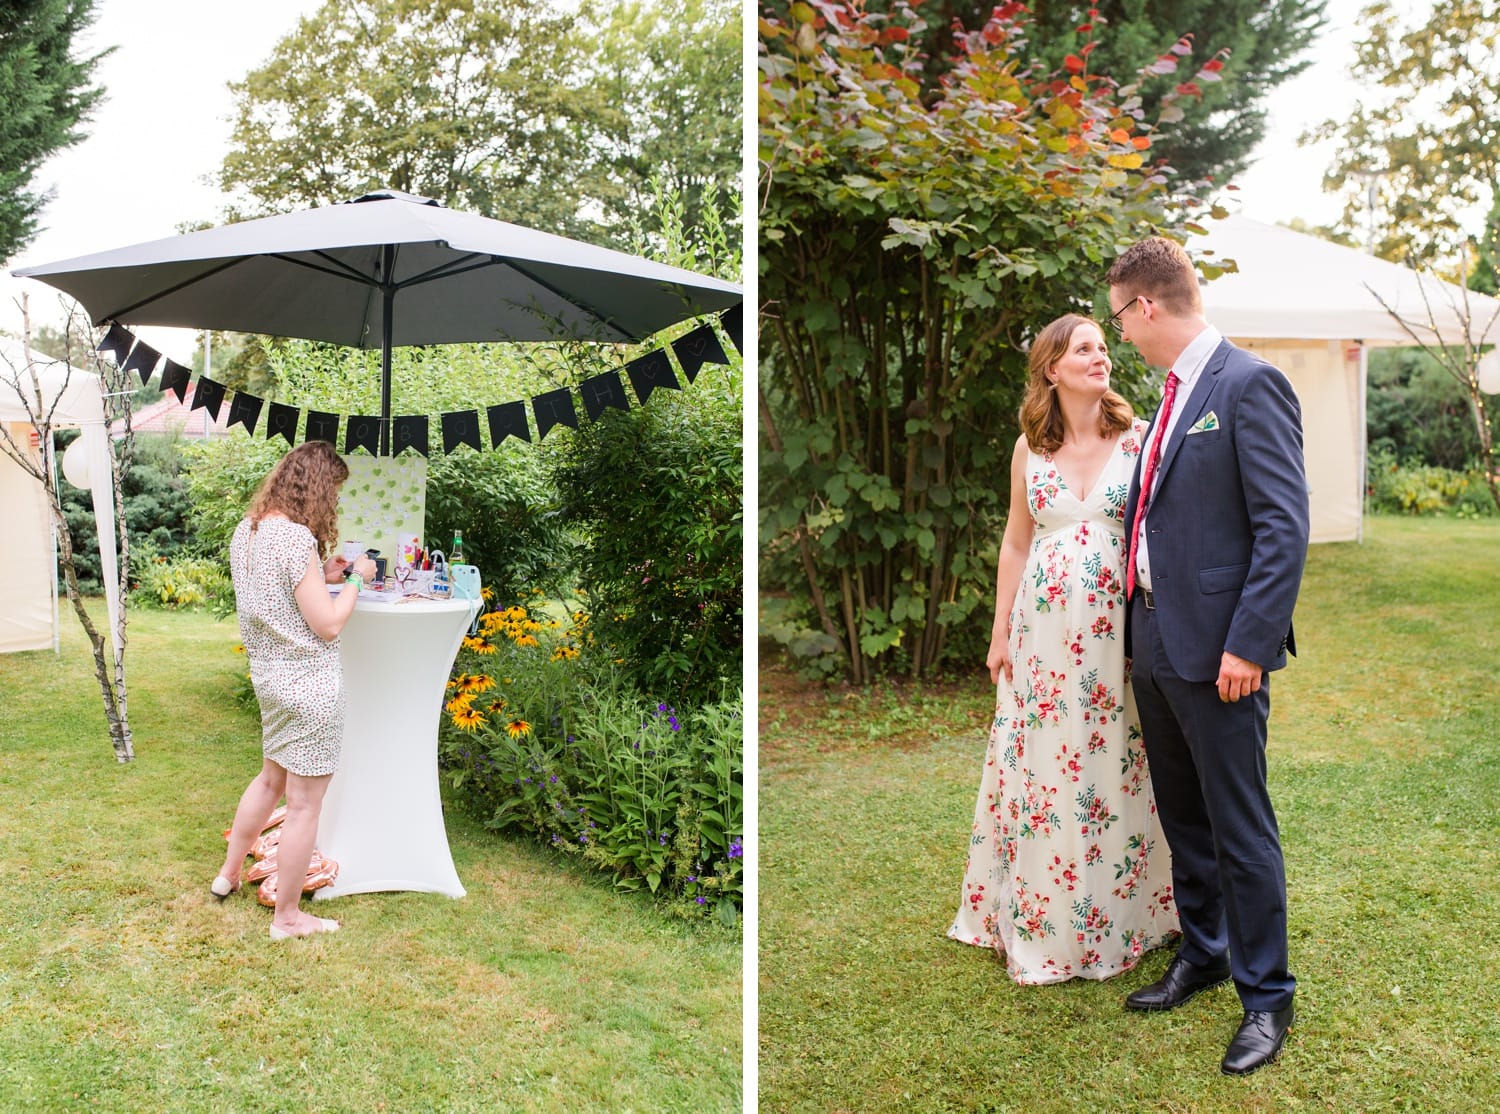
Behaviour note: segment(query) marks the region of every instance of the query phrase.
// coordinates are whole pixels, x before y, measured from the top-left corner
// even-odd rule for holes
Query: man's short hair
[[[1195,269],[1185,250],[1177,241],[1162,237],[1150,237],[1131,246],[1116,259],[1106,274],[1107,285],[1118,288],[1127,299],[1142,295],[1160,304],[1170,313],[1179,316],[1202,312],[1202,301]]]

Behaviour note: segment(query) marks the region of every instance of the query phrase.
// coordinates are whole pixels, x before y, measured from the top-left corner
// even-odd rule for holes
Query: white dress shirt
[[[1158,430],[1158,423],[1154,422],[1148,431],[1143,450],[1148,460],[1154,439],[1160,436],[1163,451],[1183,412],[1197,380],[1209,358],[1223,340],[1223,334],[1214,325],[1208,325],[1187,345],[1172,366],[1171,371],[1178,379],[1173,408],[1163,429]],[[1151,589],[1148,534],[1142,521],[1136,561],[1136,582],[1138,587]],[[1161,478],[1160,463],[1153,479],[1153,493]],[[1148,518],[1150,509],[1146,491],[1142,492],[1140,502],[1145,504]]]

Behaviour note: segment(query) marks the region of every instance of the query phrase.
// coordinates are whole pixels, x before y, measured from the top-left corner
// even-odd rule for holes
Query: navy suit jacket
[[[1188,397],[1176,400],[1182,408],[1158,466],[1159,481],[1143,527],[1150,554],[1153,600],[1164,648],[1173,671],[1188,681],[1216,681],[1224,650],[1272,670],[1285,666],[1288,651],[1295,654],[1292,617],[1305,561],[1309,530],[1309,501],[1305,477],[1300,406],[1289,381],[1277,368],[1225,339],[1211,355]],[[1142,453],[1132,480],[1126,508],[1127,538],[1138,513]]]

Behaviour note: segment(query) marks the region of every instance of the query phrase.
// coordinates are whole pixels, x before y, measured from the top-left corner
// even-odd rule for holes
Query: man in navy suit
[[[1131,486],[1126,511],[1127,638],[1132,658],[1132,678],[1159,815],[1172,855],[1173,884],[1184,940],[1162,979],[1129,995],[1125,1006],[1137,1010],[1171,1010],[1232,976],[1245,1013],[1220,1066],[1228,1074],[1247,1074],[1277,1058],[1292,1022],[1295,981],[1288,968],[1285,874],[1279,832],[1267,787],[1265,752],[1269,709],[1269,675],[1294,651],[1292,616],[1305,560],[1310,523],[1299,404],[1285,375],[1264,360],[1231,344],[1204,318],[1196,273],[1182,246],[1158,236],[1131,246],[1107,273],[1112,322],[1152,366],[1169,369],[1162,405],[1153,421]]]

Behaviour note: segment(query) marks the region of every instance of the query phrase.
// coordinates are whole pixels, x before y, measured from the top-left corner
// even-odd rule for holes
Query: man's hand
[[[1217,682],[1217,687],[1221,701],[1233,702],[1260,690],[1262,684],[1263,668],[1257,664],[1225,651],[1222,656],[1221,667]]]

